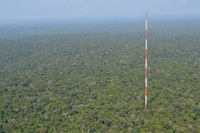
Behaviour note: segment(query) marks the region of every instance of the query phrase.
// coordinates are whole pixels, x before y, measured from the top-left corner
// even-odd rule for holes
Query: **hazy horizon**
[[[67,0],[69,1],[61,0],[57,1],[49,0],[45,0],[41,1],[37,0],[28,0],[30,1],[23,0],[13,1],[11,0],[1,1],[0,8],[0,22],[6,22],[29,21],[41,21],[52,20],[50,21],[59,20],[75,20],[77,21],[82,20],[86,21],[87,20],[100,20],[104,19],[131,18],[138,18],[143,19],[145,11],[148,11],[152,19],[157,17],[161,18],[170,17],[200,17],[200,11],[199,4],[200,6],[200,1],[196,0],[178,0],[162,1],[156,0],[152,1],[146,0],[137,1],[127,0],[122,1],[120,0],[89,0],[85,1],[77,0]]]

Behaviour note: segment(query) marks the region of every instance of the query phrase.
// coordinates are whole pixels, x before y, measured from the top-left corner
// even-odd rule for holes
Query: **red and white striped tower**
[[[145,16],[145,107],[147,110],[148,106],[147,102],[148,92],[148,44],[147,46],[148,40],[148,14],[146,11]]]

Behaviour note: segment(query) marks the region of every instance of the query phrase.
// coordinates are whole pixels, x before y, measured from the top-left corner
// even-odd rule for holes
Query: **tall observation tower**
[[[145,15],[145,107],[147,110],[148,106],[147,100],[148,96],[148,12],[146,12]]]

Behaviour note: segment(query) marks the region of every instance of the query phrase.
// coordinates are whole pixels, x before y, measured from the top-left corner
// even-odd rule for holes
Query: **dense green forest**
[[[150,25],[149,42],[149,95],[148,99],[149,109],[144,109],[144,31],[142,26],[129,28],[121,26],[121,29],[127,29],[123,31],[117,30],[108,32],[102,30],[99,32],[92,31],[88,32],[48,33],[5,38],[0,38],[0,133],[20,132],[39,133],[56,132],[60,133],[71,132],[77,133],[86,132],[104,132],[115,133],[119,132],[123,133],[130,132],[191,132],[195,133],[200,131],[200,106],[199,102],[200,98],[200,33],[195,27],[189,26],[185,30],[180,26],[171,25],[164,29],[165,24],[156,24]]]

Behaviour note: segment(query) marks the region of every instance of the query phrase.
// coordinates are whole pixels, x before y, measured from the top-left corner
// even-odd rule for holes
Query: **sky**
[[[145,11],[147,11],[153,16],[200,16],[200,0],[0,0],[0,20],[17,20],[52,19],[61,19],[84,18],[113,18],[128,17],[143,16]]]

